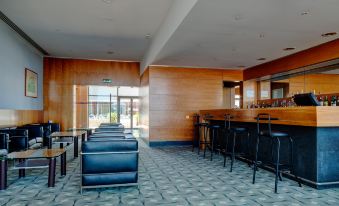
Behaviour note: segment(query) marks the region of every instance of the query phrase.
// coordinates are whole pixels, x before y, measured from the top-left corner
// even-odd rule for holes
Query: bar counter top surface
[[[207,114],[213,116],[210,120],[224,120],[224,114],[232,114],[232,121],[239,122],[256,122],[255,117],[260,113],[266,113],[270,114],[272,118],[278,118],[278,120],[273,120],[271,124],[292,125],[300,126],[323,127],[339,127],[339,107],[331,106],[307,106],[303,107],[288,107],[266,108],[240,109],[222,109],[200,110],[200,114],[202,117]]]

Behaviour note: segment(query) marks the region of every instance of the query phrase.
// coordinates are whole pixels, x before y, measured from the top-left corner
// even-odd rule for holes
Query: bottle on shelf
[[[319,100],[319,102],[320,106],[324,106],[324,102],[322,97],[320,95]]]
[[[336,102],[336,106],[339,106],[339,97],[337,95]]]
[[[336,100],[336,96],[332,96],[331,106],[336,106],[336,102],[338,102]]]
[[[329,104],[328,97],[326,95],[324,101],[323,106],[329,106]]]

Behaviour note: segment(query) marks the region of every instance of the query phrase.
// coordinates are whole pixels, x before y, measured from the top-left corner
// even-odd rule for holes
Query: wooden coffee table
[[[48,187],[54,187],[55,185],[56,158],[60,156],[61,160],[61,174],[62,176],[66,175],[66,149],[62,148],[63,149],[45,149],[29,150],[18,152],[13,152],[8,154],[7,156],[1,157],[0,162],[0,190],[6,189],[7,185],[7,180],[8,160],[14,160],[14,166],[9,169],[13,170],[19,170],[19,178],[25,177],[25,169],[42,168],[49,168],[48,179]]]

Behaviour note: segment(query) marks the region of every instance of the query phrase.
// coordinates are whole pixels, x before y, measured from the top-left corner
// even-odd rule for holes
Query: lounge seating
[[[120,186],[137,185],[138,179],[138,142],[135,140],[125,141],[127,140],[115,140],[111,141],[88,141],[82,143],[81,162],[81,193],[84,188],[107,187]]]
[[[43,144],[43,142],[48,142],[48,139],[45,139],[48,137],[44,137],[44,131],[43,126],[39,125],[26,125],[24,126],[18,127],[18,129],[23,129],[28,130],[28,142],[29,148],[35,149],[41,147]]]
[[[6,128],[8,129],[1,129],[0,132],[1,133],[7,134],[10,141],[8,148],[7,148],[9,152],[17,151],[26,150],[29,148],[28,139],[28,130],[24,129],[16,129],[10,128],[12,129]]]
[[[0,157],[3,156],[7,155],[8,151],[8,143],[9,135],[4,133],[0,133]]]

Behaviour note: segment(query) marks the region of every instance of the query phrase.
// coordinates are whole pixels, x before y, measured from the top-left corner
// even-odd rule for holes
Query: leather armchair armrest
[[[0,149],[3,149],[8,150],[8,134],[2,133],[0,133]]]

